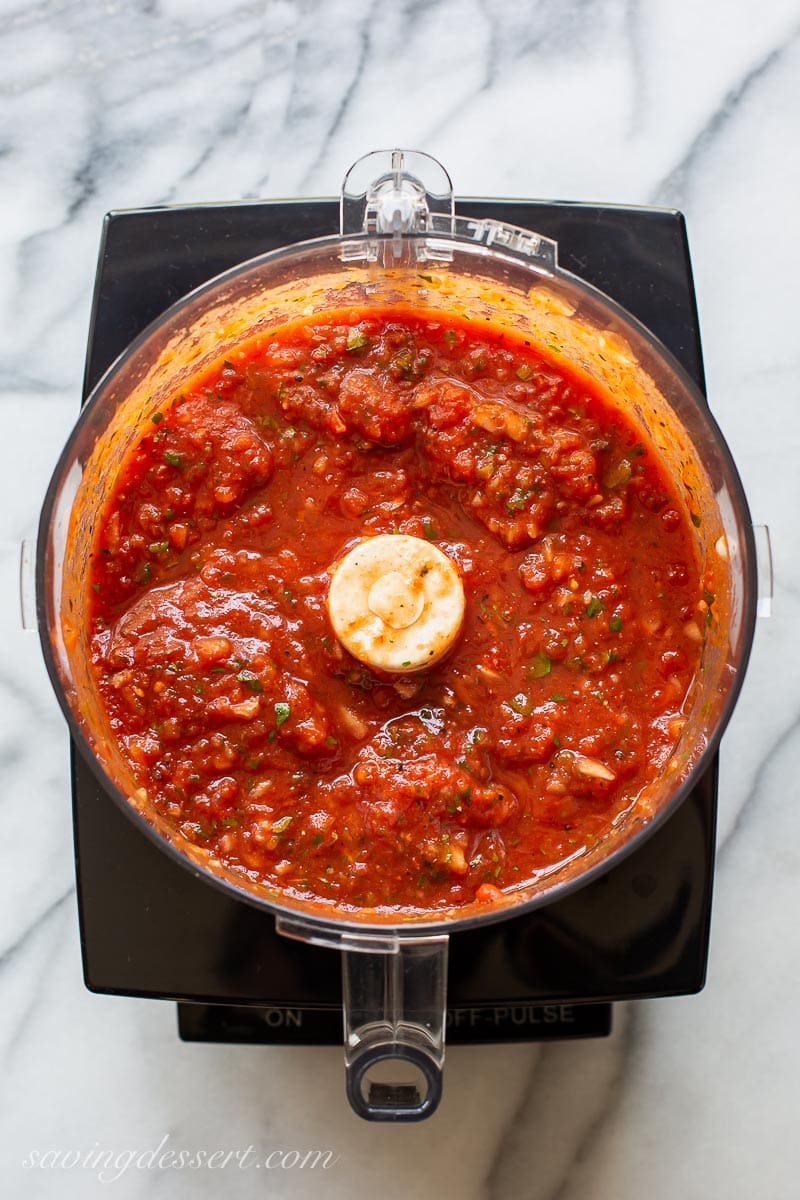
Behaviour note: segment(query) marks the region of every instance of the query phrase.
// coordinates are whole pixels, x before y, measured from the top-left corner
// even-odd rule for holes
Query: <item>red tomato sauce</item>
[[[603,837],[671,756],[683,720],[682,707],[699,658],[703,603],[692,534],[670,478],[642,434],[597,390],[526,343],[488,327],[403,313],[354,310],[264,335],[156,413],[115,483],[99,526],[90,574],[93,666],[111,727],[153,805],[186,837],[255,881],[343,906],[430,910],[486,899],[540,875]],[[431,539],[457,564],[466,594],[466,618],[456,646],[440,664],[419,674],[385,675],[356,661],[335,641],[325,606],[330,566],[361,537],[393,531]]]

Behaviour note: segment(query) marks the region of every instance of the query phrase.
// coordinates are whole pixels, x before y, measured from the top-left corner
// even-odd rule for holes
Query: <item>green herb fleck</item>
[[[274,706],[277,727],[279,728],[289,719],[291,712],[291,708],[288,702],[276,702]]]
[[[169,541],[162,541],[150,543],[148,549],[150,553],[157,554],[166,553],[169,549]]]
[[[584,611],[587,617],[594,618],[601,614],[604,610],[604,605],[599,598],[592,596]]]
[[[532,710],[533,705],[530,697],[524,693],[518,693],[508,702],[512,710],[523,716],[528,716]]]
[[[430,540],[434,540],[436,536],[434,525],[430,520],[424,520],[423,526],[425,537]]]
[[[164,461],[169,465],[176,468],[180,468],[183,464],[183,460],[180,454],[171,450],[165,450],[163,454]]]
[[[527,492],[521,488],[517,488],[513,494],[509,498],[506,502],[506,507],[509,512],[514,512],[522,510],[525,507]]]
[[[448,346],[452,348],[456,341],[457,337],[456,332],[451,329],[446,329],[443,333],[444,340],[447,342]]]
[[[263,690],[262,684],[256,675],[252,671],[244,670],[237,674],[236,679],[246,687],[250,691],[255,694],[260,694]]]
[[[611,632],[617,633],[621,632],[623,625],[623,621],[621,617],[617,616],[613,616],[609,621],[609,628]]]
[[[159,424],[163,419],[163,413],[159,411],[155,413],[151,416],[151,421],[156,424]]]
[[[557,703],[563,703],[566,699],[566,694],[559,692],[553,692],[550,697],[551,701]]]
[[[413,370],[413,356],[409,350],[397,355],[393,361],[392,366],[406,379],[411,378]]]

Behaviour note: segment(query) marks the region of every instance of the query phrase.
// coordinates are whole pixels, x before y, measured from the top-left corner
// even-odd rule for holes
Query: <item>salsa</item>
[[[699,658],[708,604],[684,507],[655,450],[613,402],[555,355],[491,326],[408,311],[349,309],[261,335],[155,413],[110,490],[96,533],[89,579],[92,665],[111,729],[147,798],[168,823],[228,867],[263,885],[344,907],[425,911],[490,900],[592,847],[635,804],[637,795],[668,763],[684,721],[683,707]],[[352,657],[335,636],[326,604],[333,565],[362,538],[399,533],[434,543],[456,567],[465,595],[463,625],[449,653],[429,669],[382,671]]]

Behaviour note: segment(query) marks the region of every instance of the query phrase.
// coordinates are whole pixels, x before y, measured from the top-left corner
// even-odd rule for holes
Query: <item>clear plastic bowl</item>
[[[43,506],[37,552],[37,620],[48,670],[75,742],[109,796],[161,849],[214,884],[274,915],[280,933],[343,950],[347,1090],[355,1110],[372,1119],[416,1119],[434,1110],[441,1091],[448,933],[517,915],[585,884],[633,849],[679,806],[715,751],[738,694],[753,635],[757,590],[755,548],[748,508],[733,460],[701,394],[672,356],[642,325],[600,292],[558,267],[555,243],[515,227],[454,216],[448,176],[426,156],[395,151],[361,159],[346,177],[342,200],[342,234],[264,255],[232,269],[179,301],[135,340],[94,389],[59,460]],[[91,674],[84,592],[96,516],[121,465],[152,415],[199,373],[253,337],[297,317],[352,307],[408,306],[431,314],[455,312],[517,331],[558,353],[606,390],[661,450],[693,522],[700,561],[712,575],[721,621],[707,626],[701,666],[693,685],[684,730],[668,768],[604,840],[541,878],[506,893],[497,902],[410,917],[338,911],[323,903],[302,902],[243,879],[182,838],[142,799],[108,726]],[[419,1078],[404,1091],[382,1090],[374,1071],[386,1059],[401,1059]]]

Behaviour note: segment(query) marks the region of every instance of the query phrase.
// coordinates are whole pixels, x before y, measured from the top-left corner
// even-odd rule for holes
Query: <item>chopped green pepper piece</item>
[[[592,596],[588,604],[585,609],[586,616],[593,618],[599,615],[604,611],[604,605],[597,597]]]
[[[364,348],[369,344],[369,340],[363,332],[356,327],[349,329],[345,348],[349,351],[355,351]]]
[[[533,678],[542,678],[550,674],[551,668],[551,661],[549,657],[546,653],[540,651],[533,655],[527,674]]]
[[[632,474],[631,464],[628,460],[623,458],[618,462],[610,467],[604,475],[602,481],[604,487],[610,490],[620,487],[629,481]]]

